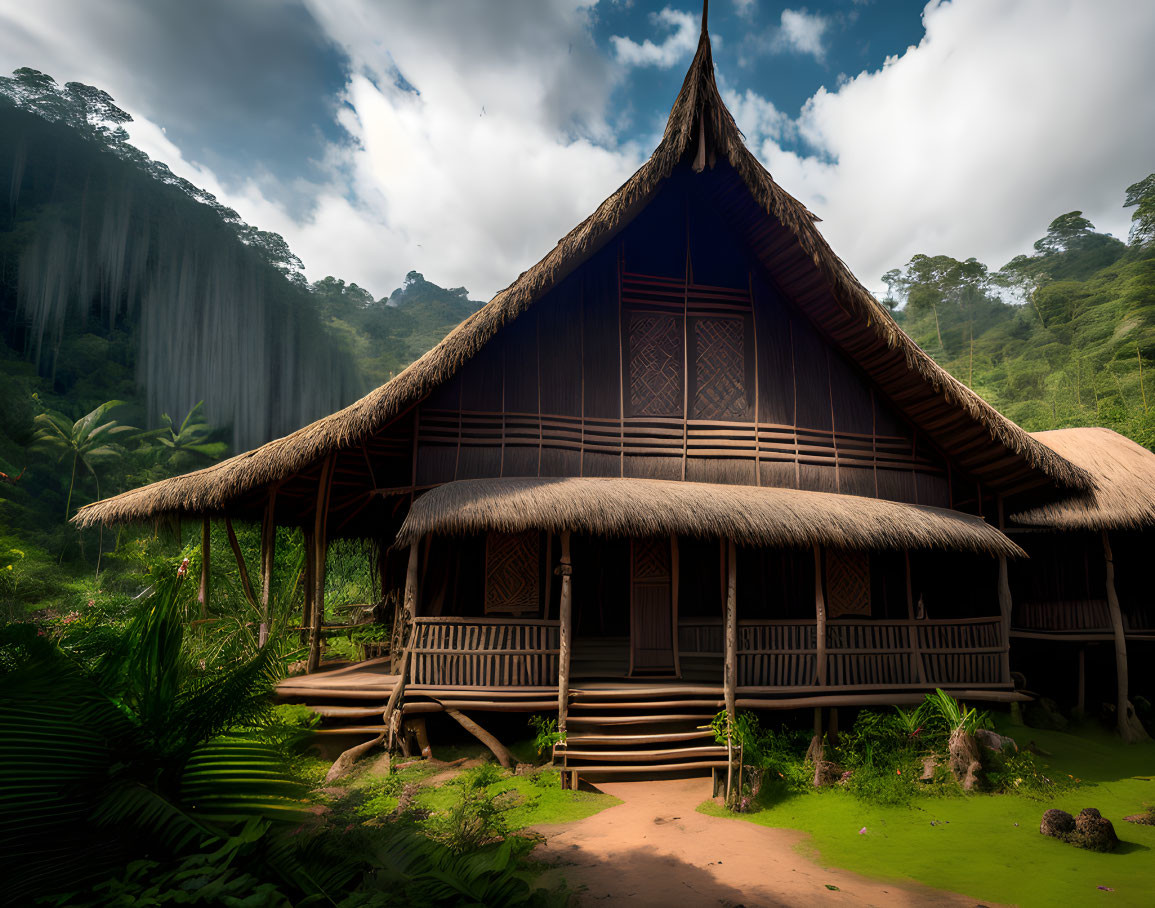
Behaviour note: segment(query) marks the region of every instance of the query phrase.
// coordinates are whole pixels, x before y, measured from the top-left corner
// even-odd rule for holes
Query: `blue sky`
[[[133,139],[147,152],[217,195],[257,226],[283,233],[315,279],[333,273],[386,295],[411,268],[446,286],[466,285],[475,298],[487,298],[536,260],[636,169],[653,148],[696,45],[701,8],[698,2],[626,0],[393,0],[36,0],[0,0],[0,71],[26,66],[105,88],[134,116]],[[1053,216],[1081,208],[1101,228],[1125,236],[1128,214],[1120,208],[1124,188],[1155,170],[1155,3],[1076,0],[832,0],[802,3],[713,0],[709,19],[719,83],[752,149],[780,183],[822,217],[825,236],[868,286],[916,252],[978,257],[995,267],[1029,248]]]

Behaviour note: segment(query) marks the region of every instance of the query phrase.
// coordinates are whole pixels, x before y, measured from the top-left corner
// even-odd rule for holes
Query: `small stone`
[[[820,788],[835,784],[841,781],[843,770],[839,765],[831,761],[823,760],[818,760],[815,764],[815,772],[813,782],[814,788]]]
[[[1045,811],[1042,817],[1040,828],[1040,833],[1044,835],[1064,839],[1075,831],[1075,818],[1065,811],[1053,808]]]

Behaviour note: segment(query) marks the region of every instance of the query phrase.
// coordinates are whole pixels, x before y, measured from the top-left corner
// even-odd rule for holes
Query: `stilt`
[[[411,728],[419,749],[422,756],[428,759],[432,759],[432,752],[427,730],[426,721],[423,716],[416,716],[407,721]]]
[[[276,489],[274,486],[270,491],[262,527],[261,550],[261,582],[262,586],[260,612],[261,618],[258,634],[258,647],[263,648],[267,642],[269,634],[271,590],[276,538],[275,507]]]
[[[418,586],[418,544],[416,540],[410,547],[403,601],[403,632],[407,640],[401,653],[398,677],[391,692],[383,714],[383,724],[386,728],[387,746],[392,749],[394,741],[393,727],[399,714],[397,710],[405,688],[411,660],[411,653],[414,631],[414,620],[419,593]]]
[[[1113,555],[1108,532],[1104,529],[1101,534],[1106,564],[1106,590],[1114,640],[1117,678],[1117,726],[1120,734],[1126,742],[1134,742],[1148,737],[1142,725],[1134,714],[1128,695],[1128,669],[1126,643],[1120,607],[1115,584]]]
[[[826,612],[823,587],[822,552],[820,545],[815,544],[813,549],[815,570],[814,577],[816,621],[816,685],[825,686],[827,682],[826,649]]]
[[[309,649],[307,672],[312,673],[319,667],[320,659],[321,633],[324,615],[324,592],[326,569],[327,543],[327,520],[334,459],[331,453],[325,460],[322,465],[317,494],[313,536],[314,560],[314,591],[309,640]]]
[[[210,548],[211,538],[209,517],[205,516],[202,520],[202,532],[201,536],[202,546],[202,567],[198,597],[198,601],[200,605],[200,614],[202,619],[207,617],[210,594]]]
[[[559,667],[558,690],[558,732],[564,737],[566,732],[568,716],[569,680],[571,652],[572,616],[572,569],[569,531],[563,531],[561,535],[561,559],[558,571],[561,577],[561,586],[559,616]]]
[[[1077,695],[1075,710],[1079,718],[1085,717],[1085,646],[1080,646],[1078,652]]]
[[[736,544],[731,540],[727,546],[727,593],[725,603],[725,652],[724,675],[724,693],[728,722],[732,728],[736,720],[737,630],[736,603]]]

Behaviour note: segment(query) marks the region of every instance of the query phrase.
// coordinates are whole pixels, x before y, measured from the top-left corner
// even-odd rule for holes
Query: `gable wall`
[[[787,487],[861,495],[951,507],[949,468],[942,454],[932,449],[858,370],[821,338],[809,321],[784,300],[763,268],[744,250],[714,211],[699,201],[691,180],[675,176],[639,217],[610,244],[504,330],[419,408],[415,479],[419,489],[457,479],[506,476],[627,476]]]

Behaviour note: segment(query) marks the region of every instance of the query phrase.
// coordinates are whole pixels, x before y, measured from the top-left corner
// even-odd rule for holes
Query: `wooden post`
[[[319,667],[320,659],[321,630],[324,614],[324,589],[326,572],[327,540],[327,521],[334,460],[334,455],[329,454],[322,465],[317,494],[313,536],[314,558],[314,589],[307,668],[309,674]]]
[[[736,546],[734,540],[727,540],[727,592],[725,610],[725,642],[724,687],[725,706],[730,727],[733,728],[736,720],[737,632],[736,599]]]
[[[237,564],[243,592],[246,599],[254,609],[258,607],[257,598],[252,586],[245,561],[229,516],[226,514],[224,518],[227,536]]]
[[[405,688],[412,656],[411,652],[416,636],[416,628],[414,620],[419,591],[418,586],[419,579],[418,564],[419,541],[415,540],[410,547],[403,601],[404,624],[409,625],[406,634],[406,642],[401,656],[397,679],[389,696],[383,715],[383,724],[386,728],[387,744],[391,750],[393,742],[393,720]],[[396,660],[392,664],[398,669]]]
[[[261,552],[261,581],[262,585],[261,602],[261,621],[258,634],[258,645],[261,649],[267,642],[269,633],[270,611],[270,603],[276,536],[275,509],[276,488],[270,490],[262,529]]]
[[[923,663],[919,630],[918,626],[914,623],[916,618],[914,604],[910,553],[908,548],[904,552],[905,574],[905,587],[908,619],[911,623],[909,627],[911,653],[914,670],[913,677],[917,678],[920,685],[925,687],[926,683],[925,667]]]
[[[816,686],[825,686],[827,682],[826,647],[826,612],[823,588],[822,561],[822,552],[821,547],[817,542],[814,546],[815,572],[814,576],[815,590],[816,628]]]
[[[1001,617],[1001,622],[1003,655],[1001,660],[1003,668],[1003,681],[1009,683],[1011,678],[1009,657],[1010,651],[1010,633],[1013,603],[1009,583],[1007,559],[1005,555],[1000,555],[998,561],[998,595]],[[997,509],[998,527],[1000,531],[1005,531],[1004,508],[1004,502],[1003,497],[1000,493],[997,497]]]
[[[315,550],[311,528],[306,528],[302,531],[304,552],[305,557],[303,574],[304,600],[300,642],[307,644],[308,640],[308,630],[312,625],[312,617],[314,605],[315,585],[313,580],[315,572]]]
[[[210,519],[205,515],[202,519],[202,568],[198,596],[201,618],[206,618],[209,604],[210,592]]]
[[[1078,683],[1076,709],[1079,718],[1083,718],[1085,714],[1085,646],[1080,646],[1078,652],[1078,672],[1077,677]]]
[[[562,531],[561,536],[561,558],[558,570],[561,577],[561,586],[559,612],[559,666],[558,689],[558,730],[563,736],[566,732],[568,716],[569,682],[571,656],[572,612],[572,590],[571,539],[569,531]]]
[[[671,538],[671,592],[672,614],[671,626],[674,676],[681,679],[680,660],[679,631],[680,563],[678,538],[675,533]]]
[[[1120,606],[1115,585],[1113,555],[1108,532],[1105,528],[1102,532],[1102,540],[1106,565],[1106,590],[1114,640],[1117,678],[1117,726],[1120,734],[1126,742],[1132,742],[1148,737],[1137,719],[1132,716],[1128,693],[1128,671],[1126,642]]]

